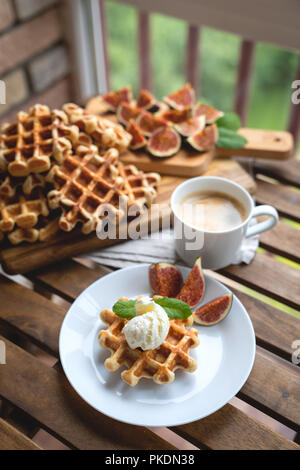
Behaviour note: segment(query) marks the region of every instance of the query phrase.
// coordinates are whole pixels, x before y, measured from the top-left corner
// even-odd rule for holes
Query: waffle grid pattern
[[[72,149],[72,142],[77,141],[78,128],[75,126],[68,126],[68,120],[66,115],[61,111],[51,111],[47,106],[35,105],[29,113],[21,112],[18,113],[16,122],[10,125],[4,125],[1,132],[0,167],[5,172],[6,166],[11,175],[17,177],[26,176],[32,173],[43,173],[50,169],[52,159],[58,162],[62,162],[65,149]]]

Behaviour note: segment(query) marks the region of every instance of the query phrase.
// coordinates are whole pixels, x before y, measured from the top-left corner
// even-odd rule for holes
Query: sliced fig
[[[194,90],[189,83],[187,83],[179,90],[170,94],[165,97],[164,96],[164,101],[170,106],[175,109],[181,110],[187,107],[193,107],[195,103],[195,94]]]
[[[193,313],[193,317],[195,322],[201,325],[207,326],[211,326],[216,324],[222,321],[228,314],[231,309],[233,297],[232,293],[230,293],[215,299],[200,307]]]
[[[192,117],[181,123],[177,124],[175,124],[175,128],[182,136],[187,137],[194,135],[194,134],[199,132],[204,129],[205,125],[205,116],[201,115],[203,116],[196,117]]]
[[[196,307],[200,302],[204,294],[205,286],[205,280],[202,268],[201,257],[196,259],[193,267],[190,272],[180,292],[177,297],[180,300],[187,303],[191,308]]]
[[[181,110],[173,109],[167,111],[163,113],[162,113],[161,117],[166,120],[173,123],[182,123],[188,119],[190,115],[191,112],[191,108],[187,107]]]
[[[146,145],[147,141],[146,139],[138,127],[135,123],[133,119],[131,119],[127,127],[127,132],[132,135],[132,139],[130,143],[130,147],[132,150],[136,150],[142,148]]]
[[[138,117],[141,112],[141,109],[136,107],[131,104],[124,102],[125,103],[120,103],[117,109],[117,117],[118,121],[126,126],[129,123],[130,119],[134,119],[134,120]]]
[[[136,120],[136,124],[137,124],[141,131],[145,136],[150,137],[153,133],[153,132],[162,127],[167,126],[167,121],[158,117],[157,117],[146,111],[142,111]]]
[[[168,157],[173,155],[179,151],[181,144],[181,140],[180,136],[175,129],[174,129],[170,125],[159,128],[155,131],[151,136],[148,142],[147,147],[148,151],[154,156],[159,157]]]
[[[142,108],[146,110],[152,109],[155,104],[156,106],[156,100],[154,96],[147,90],[141,88],[137,102],[137,107]]]
[[[131,102],[132,98],[132,94],[131,87],[128,86],[114,92],[110,92],[102,96],[102,97],[103,102],[105,102],[109,110],[114,111],[116,111],[119,104],[124,102],[129,103]]]
[[[156,103],[150,110],[151,113],[155,113],[153,114],[157,117],[161,117],[163,113],[171,109],[169,107],[166,103],[162,102],[156,102]]]
[[[217,127],[214,123],[213,125],[206,126],[203,130],[187,138],[187,142],[195,149],[199,151],[207,151],[213,148],[218,139],[218,131]]]
[[[176,297],[180,291],[183,281],[181,273],[177,267],[170,263],[160,262],[161,263],[152,264],[149,269],[149,277],[150,285],[152,289],[154,294],[163,296],[172,297]]]
[[[195,107],[194,108],[194,116],[196,117],[204,115],[206,120],[207,125],[208,124],[212,124],[213,123],[219,118],[225,114],[221,111],[216,109],[208,105],[200,103],[197,103]]]

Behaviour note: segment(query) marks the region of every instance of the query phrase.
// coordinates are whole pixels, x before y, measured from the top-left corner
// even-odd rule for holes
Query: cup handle
[[[269,205],[261,205],[255,207],[252,213],[251,218],[263,215],[268,215],[269,218],[248,228],[246,234],[246,238],[248,238],[270,229],[274,227],[277,223],[279,218],[277,210],[273,207]]]

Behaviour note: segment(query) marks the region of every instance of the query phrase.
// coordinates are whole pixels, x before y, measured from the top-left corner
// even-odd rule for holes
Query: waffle
[[[33,243],[37,241],[47,241],[53,237],[59,230],[59,220],[57,216],[53,219],[45,217],[41,217],[38,222],[36,226],[31,228],[23,228],[19,227],[11,232],[7,236],[8,240],[14,245],[24,242]]]
[[[141,210],[145,204],[149,208],[157,195],[156,188],[160,181],[160,175],[157,173],[145,173],[139,170],[133,165],[125,165],[121,162],[117,162],[117,167],[119,176],[120,188],[128,197],[130,205],[138,206]]]
[[[172,382],[175,377],[175,370],[179,368],[183,369],[188,372],[196,371],[197,365],[196,361],[189,355],[189,350],[195,347],[199,344],[198,333],[196,329],[192,328],[187,330],[185,326],[191,326],[193,322],[192,316],[185,320],[170,320],[170,326],[168,336],[159,348],[153,350],[143,351],[141,348],[131,349],[128,345],[122,330],[128,320],[116,316],[113,312],[108,309],[104,309],[99,316],[109,327],[105,330],[101,330],[98,336],[99,344],[106,349],[110,350],[111,356],[105,360],[105,367],[110,371],[115,371],[124,365],[128,369],[121,372],[121,378],[129,385],[133,387],[137,384],[142,377],[151,379],[158,384],[164,384]]]
[[[4,175],[0,184],[0,196],[7,198],[13,198],[17,193],[17,188],[22,188],[22,190],[25,195],[29,195],[37,188],[44,188],[46,184],[45,177],[40,174],[31,174],[26,177],[14,177],[8,174]]]
[[[63,106],[63,110],[67,115],[71,124],[75,124],[80,130],[92,137],[94,142],[98,147],[100,151],[109,148],[115,148],[121,152],[129,147],[129,145],[132,138],[130,134],[120,125],[100,116],[96,116],[87,112],[86,110],[72,103],[68,103]]]
[[[125,216],[124,208],[127,203],[129,208],[137,204],[140,210],[144,204],[151,204],[156,194],[154,187],[159,179],[159,175],[152,174],[148,177],[133,166],[125,167],[118,160],[118,153],[117,149],[111,149],[101,155],[94,152],[94,147],[79,145],[76,150],[76,155],[70,154],[66,155],[63,165],[52,167],[46,179],[54,185],[55,189],[48,193],[48,201],[51,209],[59,207],[63,210],[59,223],[61,230],[70,231],[80,222],[82,226],[82,232],[87,234],[99,228],[102,220],[108,215],[115,223]]]
[[[43,216],[45,217],[49,215],[47,200],[42,191],[38,189],[32,195],[28,196],[19,193],[15,198],[9,199],[2,197],[0,199],[0,230],[3,232],[11,232],[16,225],[21,228],[26,229],[33,228],[38,222],[39,216]]]
[[[78,146],[76,155],[70,154],[66,156],[62,166],[54,166],[47,176],[47,181],[54,184],[55,189],[48,193],[48,200],[50,208],[54,209],[58,207],[62,208],[62,215],[59,222],[60,227],[65,231],[71,231],[80,221],[82,224],[82,232],[87,234],[96,229],[98,223],[103,217],[105,210],[118,218],[122,216],[122,212],[118,209],[120,200],[127,201],[127,197],[118,189],[116,182],[117,170],[115,165],[118,157],[118,153],[116,149],[111,149],[101,156],[92,152],[86,151],[87,149],[83,147],[83,152]]]
[[[2,129],[0,139],[1,139],[0,160],[0,171],[7,171],[13,176],[17,177],[26,176],[32,173],[41,173],[49,170],[53,159],[59,163],[63,161],[64,152],[72,147],[72,143],[75,143],[78,137],[79,130],[75,125],[70,126],[66,114],[62,111],[56,110],[52,111],[46,106],[36,105],[30,109],[29,114],[22,111],[18,113],[16,122],[12,124],[5,124]]]

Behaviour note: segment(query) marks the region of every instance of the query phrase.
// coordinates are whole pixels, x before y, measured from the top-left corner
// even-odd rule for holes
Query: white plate
[[[61,330],[59,344],[61,362],[67,377],[73,387],[86,402],[97,410],[120,421],[137,425],[150,426],[174,426],[200,419],[214,412],[226,404],[240,389],[248,378],[253,365],[255,354],[255,336],[251,321],[241,302],[234,296],[231,310],[228,316],[219,324],[211,327],[195,326],[199,330],[200,345],[191,351],[191,355],[198,361],[198,369],[193,373],[188,373],[181,370],[176,370],[174,383],[163,385],[159,385],[148,379],[142,379],[133,389],[124,383],[120,376],[120,370],[112,373],[105,369],[104,362],[111,353],[98,345],[97,337],[99,330],[106,327],[99,318],[100,311],[104,308],[110,308],[120,296],[134,298],[142,294],[151,294],[148,278],[148,265],[138,265],[111,273],[93,283],[73,303],[64,320]],[[230,292],[223,284],[206,275],[206,288],[203,303]],[[189,268],[180,268],[185,279],[189,272]]]

